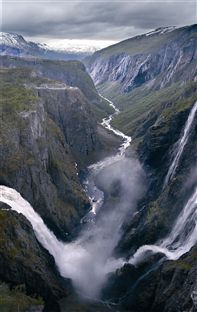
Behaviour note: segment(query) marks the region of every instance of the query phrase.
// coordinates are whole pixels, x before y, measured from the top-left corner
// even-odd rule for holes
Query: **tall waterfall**
[[[130,263],[135,264],[140,263],[145,257],[147,252],[149,251],[153,253],[163,253],[168,259],[175,260],[179,258],[184,254],[190,250],[197,242],[197,186],[194,192],[186,204],[184,208],[178,217],[173,227],[171,232],[164,240],[159,242],[155,245],[145,245],[139,248],[134,255],[129,261]]]
[[[137,264],[143,260],[147,252],[158,253],[163,253],[168,259],[175,260],[182,256],[182,255],[190,250],[194,246],[197,241],[197,187],[178,217],[174,225],[170,234],[164,240],[159,242],[155,245],[147,245],[141,246],[131,258],[129,262],[133,264]],[[169,181],[174,175],[178,166],[179,162],[185,146],[188,140],[191,129],[195,116],[197,109],[197,101],[196,101],[188,117],[184,130],[183,134],[179,140],[176,145],[176,152],[171,165],[169,169],[164,183],[164,188]]]
[[[184,148],[187,143],[192,125],[194,120],[197,109],[197,101],[196,101],[192,108],[185,125],[183,134],[180,138],[175,144],[174,158],[173,159],[170,166],[164,182],[164,188],[173,177],[179,164],[180,159],[182,155]]]
[[[25,216],[27,220],[29,220],[33,228],[37,238],[40,242],[49,252],[56,259],[57,259],[59,254],[60,254],[63,247],[63,243],[59,242],[55,236],[47,227],[44,223],[42,219],[34,210],[28,202],[15,190],[11,188],[9,188],[5,186],[0,186],[0,201],[9,205],[12,209],[13,210],[24,215]]]

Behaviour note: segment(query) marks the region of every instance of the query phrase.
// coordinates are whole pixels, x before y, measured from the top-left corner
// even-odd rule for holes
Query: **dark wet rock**
[[[196,246],[191,251],[176,261],[167,261],[163,263],[164,264],[142,278],[135,289],[135,291],[129,295],[127,297],[123,303],[123,305],[127,310],[134,309],[135,311],[166,312],[196,311],[195,300],[192,299],[195,293],[197,284]]]
[[[72,288],[70,280],[61,278],[57,270],[52,256],[38,243],[31,225],[23,215],[10,211],[0,210],[0,234],[1,238],[0,253],[0,279],[5,282],[10,284],[13,287],[17,285],[23,284],[26,286],[27,294],[41,296],[44,300],[46,304],[45,310],[48,311],[54,312],[59,310],[57,302],[60,298],[64,297],[72,292]]]
[[[68,144],[71,151],[77,163],[83,165],[87,160],[91,158],[91,153],[98,151],[100,145],[97,134],[97,122],[95,117],[91,110],[89,101],[77,87],[69,87],[65,85],[62,85],[62,89],[56,89],[51,85],[42,86],[37,89],[38,96],[42,99],[44,106],[45,110],[49,116],[62,131],[64,135],[66,143]]]

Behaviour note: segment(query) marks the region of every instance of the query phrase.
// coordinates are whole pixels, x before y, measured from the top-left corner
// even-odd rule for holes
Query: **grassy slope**
[[[132,135],[140,123],[145,120],[151,117],[151,113],[159,112],[163,108],[165,108],[162,113],[164,119],[171,118],[173,114],[185,109],[193,104],[196,98],[196,86],[194,82],[191,82],[182,86],[179,84],[175,84],[171,86],[157,91],[147,92],[147,90],[142,88],[138,88],[132,92],[131,97],[130,107],[117,116],[113,121],[113,125],[120,129],[127,134]]]
[[[160,35],[152,35],[151,37],[151,41],[149,36],[142,35],[131,38],[120,42],[98,51],[93,54],[93,56],[87,58],[85,61],[88,64],[93,63],[95,59],[99,56],[100,56],[105,59],[113,55],[115,55],[123,53],[127,54],[131,56],[138,54],[143,54],[150,53],[160,48],[160,47],[173,40],[180,34],[183,34],[183,32],[188,30],[188,26],[186,26],[164,34]],[[192,33],[191,32],[190,37],[196,37],[197,35],[196,33]]]
[[[9,67],[16,67],[12,72],[12,74],[7,76],[6,78],[8,82],[18,79],[20,83],[24,83],[27,76],[27,72],[29,71],[29,78],[32,83],[38,84],[43,82],[43,79],[63,82],[69,85],[77,87],[81,89],[81,90],[91,103],[91,107],[97,117],[98,120],[100,120],[108,114],[112,112],[112,109],[104,99],[100,98],[98,93],[91,78],[87,73],[84,66],[81,62],[77,61],[57,61],[47,60],[37,59],[39,60],[21,58],[4,56],[5,57],[1,57],[1,62],[2,66]],[[6,68],[0,68],[1,72],[6,71]]]
[[[166,43],[177,41],[186,34],[187,42],[194,41],[197,35],[197,32],[195,32],[195,25],[187,27],[184,27],[162,35],[154,35],[150,37],[143,36],[138,36],[121,42],[99,51],[94,54],[89,60],[90,63],[93,63],[95,58],[100,57],[104,59],[120,54],[127,54],[132,56],[139,54],[139,55],[154,52],[161,48],[165,46]],[[103,83],[98,85],[97,87],[101,94],[103,94],[108,98],[112,100],[120,109],[124,110],[128,108],[134,103],[138,102],[141,97],[146,97],[150,92],[150,87],[144,83],[142,86],[135,89],[130,92],[124,92],[121,90],[122,86],[119,81],[106,81]],[[160,84],[163,78],[162,72],[157,77],[154,83],[154,90],[160,89]],[[187,70],[189,73],[192,69],[196,67],[196,61],[194,58],[189,65],[188,63]],[[176,80],[181,82],[186,80],[184,73]]]

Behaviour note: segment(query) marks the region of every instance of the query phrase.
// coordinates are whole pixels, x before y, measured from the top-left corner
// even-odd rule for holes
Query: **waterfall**
[[[187,143],[192,125],[194,120],[197,109],[197,101],[196,101],[192,108],[185,125],[183,134],[179,140],[175,144],[176,147],[174,153],[174,157],[172,161],[165,179],[163,188],[165,188],[168,183],[173,177],[179,164],[180,159],[182,155],[184,148]]]
[[[137,160],[124,159],[120,162],[117,162],[114,166],[107,169],[109,174],[108,183],[113,184],[114,178],[118,176],[121,184],[122,194],[117,203],[113,203],[113,207],[102,214],[98,215],[95,223],[88,227],[82,228],[80,235],[76,240],[70,243],[64,243],[58,240],[52,232],[47,228],[42,219],[34,210],[30,204],[15,190],[4,186],[0,186],[0,201],[9,205],[13,210],[23,214],[30,222],[34,230],[36,236],[39,241],[49,252],[54,258],[59,271],[61,275],[66,278],[71,278],[76,289],[81,295],[92,299],[98,299],[102,288],[106,280],[109,273],[114,271],[123,264],[122,259],[115,259],[113,255],[113,251],[121,237],[121,227],[129,212],[134,212],[139,198],[141,197],[141,173],[143,172]],[[103,183],[106,183],[106,176],[103,176]]]
[[[164,240],[159,242],[155,245],[145,245],[139,248],[134,255],[130,258],[129,262],[135,265],[141,262],[146,257],[147,252],[156,253],[163,253],[168,259],[172,260],[176,260],[180,258],[184,254],[188,252],[197,242],[197,186],[195,190],[189,199],[182,211],[179,215],[170,233]]]
[[[9,188],[5,186],[0,186],[0,201],[9,205],[12,209],[13,210],[24,215],[25,216],[27,220],[29,220],[34,230],[35,234],[37,238],[40,242],[49,252],[56,259],[58,255],[61,251],[63,246],[63,243],[59,242],[56,238],[54,234],[50,231],[44,223],[42,219],[34,210],[28,202],[24,199],[22,197],[17,191],[11,188]]]
[[[197,241],[197,186],[194,192],[188,201],[180,214],[177,219],[173,227],[171,232],[163,241],[159,242],[155,245],[145,245],[140,247],[136,252],[130,259],[129,262],[135,265],[141,262],[145,257],[148,252],[154,253],[163,253],[168,259],[175,260],[179,258],[193,247]],[[197,109],[197,100],[191,110],[185,125],[183,134],[175,145],[174,157],[168,171],[167,175],[165,179],[163,189],[173,177],[179,164],[180,159],[184,150],[184,148],[187,143],[191,129],[195,116]]]
[[[54,234],[50,231],[44,223],[42,219],[34,210],[31,206],[16,190],[9,188],[5,186],[0,186],[0,201],[9,205],[11,208],[13,210],[24,215],[31,224],[38,240],[49,252],[54,258],[61,275],[64,277],[71,277],[77,288],[81,278],[83,281],[82,274],[87,274],[87,280],[89,277],[89,284],[83,285],[86,289],[86,294],[91,293],[91,288],[93,288],[91,275],[99,280],[103,274],[103,270],[94,264],[96,264],[93,253],[92,255],[90,250],[92,249],[88,250],[86,245],[82,246],[83,238],[77,241],[69,244],[65,244],[57,239]],[[79,269],[80,265],[83,270],[81,272]],[[106,267],[106,272],[108,272]]]

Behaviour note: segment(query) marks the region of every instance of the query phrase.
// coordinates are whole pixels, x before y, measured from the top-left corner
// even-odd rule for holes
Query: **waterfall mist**
[[[123,157],[123,159],[115,163],[106,169],[98,178],[100,186],[107,192],[111,187],[113,188],[114,183],[118,183],[117,195],[106,208],[104,213],[100,212],[97,217],[95,223],[91,224],[82,230],[77,240],[71,243],[66,244],[57,240],[54,234],[46,226],[40,216],[36,213],[28,202],[16,191],[4,186],[0,186],[0,201],[7,203],[14,210],[24,215],[29,220],[32,225],[36,235],[41,244],[52,254],[59,270],[62,276],[71,278],[76,289],[81,295],[94,299],[99,297],[100,291],[107,278],[107,274],[112,272],[123,264],[123,260],[114,258],[113,252],[121,236],[121,227],[128,214],[134,212],[138,199],[142,196],[144,189],[144,174],[142,168],[137,160]]]
[[[113,271],[120,266],[120,260],[114,259],[113,252],[121,236],[121,228],[123,223],[127,217],[128,213],[130,214],[135,211],[138,199],[142,196],[144,189],[144,173],[138,161],[134,159],[123,158],[123,159],[106,168],[100,173],[98,178],[99,188],[106,192],[110,198],[104,206],[103,210],[98,213],[95,224],[94,224],[83,231],[79,239],[76,243],[83,247],[85,251],[81,253],[81,258],[78,264],[78,269],[79,279],[76,286],[86,295],[94,298],[99,296],[99,293],[106,279],[108,273]]]

